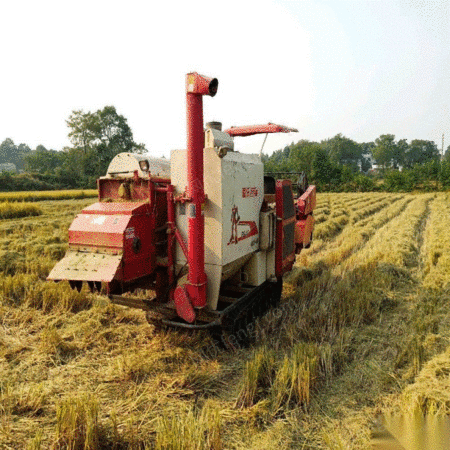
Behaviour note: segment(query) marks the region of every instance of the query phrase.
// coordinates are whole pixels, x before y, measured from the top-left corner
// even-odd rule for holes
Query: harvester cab
[[[85,281],[90,289],[105,292],[113,303],[144,309],[149,321],[177,327],[196,329],[221,329],[233,334],[280,300],[283,275],[292,269],[296,254],[310,242],[314,225],[315,187],[305,185],[300,195],[294,198],[291,180],[265,176],[260,156],[240,153],[234,150],[233,137],[262,133],[288,132],[297,130],[274,124],[234,127],[223,131],[219,122],[210,122],[204,131],[203,118],[203,95],[215,96],[219,81],[190,72],[186,78],[187,126],[187,149],[172,151],[170,160],[153,158],[148,155],[122,153],[113,158],[106,175],[98,180],[98,202],[84,209],[75,219],[69,229],[69,249],[65,257],[55,265],[48,278],[56,281],[67,280],[73,288],[80,289]],[[148,296],[132,296],[136,288],[147,290]]]

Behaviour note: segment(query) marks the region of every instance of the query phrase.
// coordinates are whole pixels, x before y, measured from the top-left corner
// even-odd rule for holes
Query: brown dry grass
[[[141,312],[110,305],[106,299],[83,290],[80,295],[64,285],[44,281],[52,265],[66,252],[67,229],[75,214],[92,200],[40,202],[41,216],[0,221],[0,448],[9,449],[237,449],[368,448],[371,424],[376,413],[398,407],[449,413],[448,387],[450,328],[445,247],[449,200],[445,195],[328,194],[319,197],[323,236],[303,253],[293,273],[286,278],[282,305],[259,321],[250,348],[228,352],[215,348],[207,335],[157,330],[147,324]],[[337,229],[331,222],[345,220]]]

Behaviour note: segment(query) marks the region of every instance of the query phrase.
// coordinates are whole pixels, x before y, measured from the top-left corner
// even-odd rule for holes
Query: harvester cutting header
[[[121,153],[112,160],[106,175],[98,180],[98,202],[84,209],[75,219],[69,229],[69,249],[66,255],[53,269],[48,278],[56,281],[67,280],[78,291],[86,281],[91,291],[104,289],[112,302],[142,309],[147,312],[147,318],[167,325],[197,329],[221,327],[232,329],[247,322],[280,299],[283,275],[292,269],[296,254],[311,241],[314,224],[315,186],[304,186],[294,200],[292,181],[265,177],[260,156],[235,152],[233,137],[264,133],[297,131],[280,125],[271,124],[230,128],[224,131],[218,121],[203,125],[203,96],[216,96],[219,80],[194,73],[186,75],[187,149],[172,151],[170,161],[137,154]],[[152,291],[152,295],[132,295],[136,289]]]

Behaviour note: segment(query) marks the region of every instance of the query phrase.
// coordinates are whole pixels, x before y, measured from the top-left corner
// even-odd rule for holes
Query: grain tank
[[[113,158],[106,175],[98,180],[98,202],[84,209],[75,219],[69,229],[69,249],[65,257],[54,267],[48,278],[56,281],[67,280],[73,288],[80,289],[85,281],[92,290],[104,291],[114,303],[144,309],[149,321],[187,328],[225,328],[230,331],[243,326],[280,299],[283,275],[292,269],[296,254],[310,242],[314,225],[315,186],[305,186],[294,199],[292,180],[265,176],[260,156],[236,152],[234,146],[234,137],[254,134],[297,131],[280,125],[272,124],[229,128],[223,132],[220,123],[203,124],[203,96],[215,96],[219,81],[194,73],[186,75],[187,131],[187,149],[172,151],[170,161],[143,155],[123,153]],[[145,295],[132,295],[137,288],[144,289]]]

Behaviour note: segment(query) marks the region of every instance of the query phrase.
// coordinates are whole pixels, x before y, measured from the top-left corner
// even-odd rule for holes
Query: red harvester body
[[[264,174],[260,156],[235,152],[233,137],[265,133],[298,131],[292,128],[274,124],[234,127],[222,132],[220,123],[215,122],[204,131],[202,95],[215,96],[218,86],[218,80],[191,73],[186,78],[187,128],[187,150],[173,150],[170,161],[149,156],[123,153],[116,156],[109,166],[107,175],[98,180],[98,202],[84,209],[75,219],[69,229],[69,249],[64,259],[57,263],[48,278],[57,281],[68,280],[71,286],[80,290],[84,281],[93,290],[104,290],[113,302],[146,310],[149,320],[186,328],[234,328],[250,321],[280,299],[283,275],[292,269],[296,253],[310,244],[314,225],[315,187],[303,184],[297,198],[293,197],[292,180],[277,180]],[[124,296],[125,292],[132,292],[137,288],[153,290],[148,298]]]

